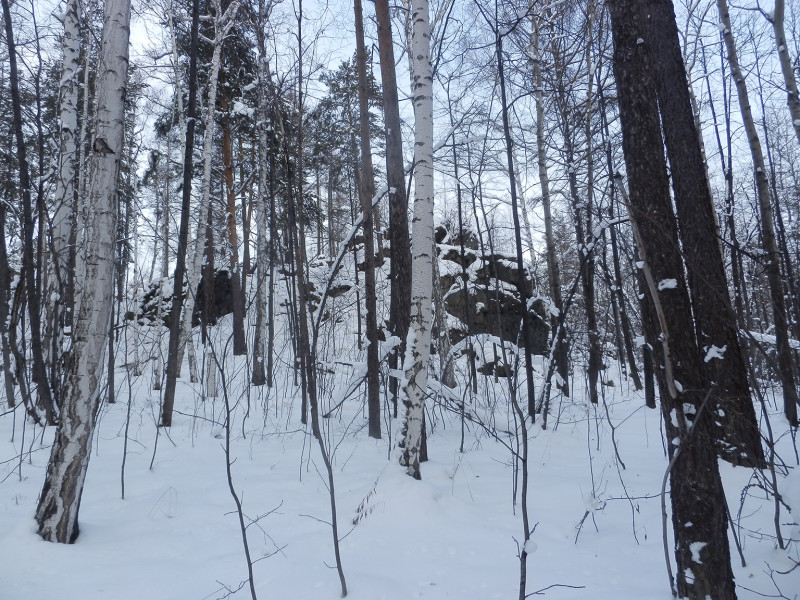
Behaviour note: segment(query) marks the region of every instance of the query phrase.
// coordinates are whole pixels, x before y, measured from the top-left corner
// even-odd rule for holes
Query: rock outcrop
[[[521,327],[523,312],[518,283],[518,271],[515,257],[498,252],[481,252],[473,236],[466,234],[463,254],[459,238],[452,239],[444,227],[439,226],[436,233],[440,275],[439,282],[445,309],[449,315],[448,332],[452,344],[456,344],[468,335],[489,334],[505,341],[521,345],[522,334]],[[524,283],[524,293],[529,299],[528,312],[529,316],[528,325],[532,354],[546,354],[548,350],[549,327],[545,299],[538,297],[535,283],[528,273]]]

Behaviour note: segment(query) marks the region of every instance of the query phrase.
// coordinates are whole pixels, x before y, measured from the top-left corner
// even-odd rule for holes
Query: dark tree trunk
[[[33,380],[37,383],[38,403],[44,409],[48,424],[55,424],[57,417],[47,374],[41,338],[41,304],[40,291],[36,284],[36,261],[33,236],[34,227],[29,169],[23,127],[23,122],[15,42],[9,0],[3,0],[2,4],[9,58],[9,81],[12,107],[13,123],[19,169],[19,185],[21,190],[23,214],[23,267],[31,334],[31,346],[33,362]],[[40,214],[40,218],[44,218],[44,214]]]
[[[202,297],[197,299],[200,310],[202,344],[206,344],[208,339],[208,327],[216,325],[217,321],[217,316],[215,292],[215,274],[214,247],[213,214],[209,207],[207,223],[205,229],[205,258],[202,269],[201,277],[203,292]]]
[[[4,387],[8,407],[12,409],[15,405],[15,395],[13,377],[14,370],[11,360],[11,352],[8,333],[9,315],[9,310],[11,299],[11,280],[9,271],[7,250],[5,236],[0,234],[0,343],[2,352]],[[4,232],[6,224],[6,202],[4,198],[0,203],[0,232]]]
[[[267,313],[268,317],[267,334],[267,360],[266,381],[268,386],[272,388],[274,380],[274,348],[275,330],[274,321],[275,311],[274,307],[275,293],[274,273],[277,260],[277,250],[278,234],[275,198],[275,151],[270,151],[269,156],[269,188],[268,192],[269,212],[269,229],[270,233],[269,244],[269,268],[267,298],[268,308]],[[269,124],[274,127],[274,112]]]
[[[564,80],[567,70],[563,57],[555,39],[552,44],[556,82],[556,95],[563,138],[562,155],[568,167],[568,181],[570,202],[572,206],[578,263],[582,265],[580,279],[587,324],[588,358],[587,372],[589,400],[595,405],[598,401],[597,388],[602,361],[601,352],[597,330],[597,323],[594,299],[594,274],[595,270],[592,239],[592,165],[589,114],[586,115],[587,145],[587,192],[585,203],[580,196],[575,165],[575,140],[576,132],[570,122],[570,113],[576,112],[568,95],[567,85]],[[587,96],[587,102],[591,101],[591,88]]]
[[[166,376],[166,385],[164,393],[161,416],[161,426],[171,427],[176,382],[180,369],[178,362],[183,284],[186,272],[186,261],[192,184],[194,137],[196,121],[197,60],[199,36],[199,8],[200,0],[192,0],[192,15],[189,71],[187,86],[189,91],[187,108],[185,148],[183,178],[182,202],[175,272],[170,321],[170,330]]]
[[[764,458],[754,407],[751,399],[744,358],[739,344],[737,323],[731,306],[712,196],[706,172],[705,162],[691,104],[686,73],[679,42],[672,0],[638,0],[642,18],[647,18],[650,52],[659,60],[653,60],[656,88],[669,161],[680,233],[692,305],[698,347],[705,352],[712,352],[715,347],[721,350],[722,357],[707,360],[705,364],[708,375],[716,386],[713,397],[721,411],[716,412],[722,428],[717,432],[719,456],[732,463],[755,467],[763,464]]]
[[[536,401],[533,377],[532,354],[532,342],[530,338],[530,313],[527,309],[529,297],[523,253],[516,186],[516,181],[513,158],[513,145],[510,129],[504,70],[504,60],[502,46],[502,34],[497,30],[495,45],[501,96],[502,123],[506,150],[506,157],[511,198],[511,206],[516,250],[517,270],[517,285],[522,311],[522,323],[521,323],[527,393],[528,414],[531,419],[535,421]]]
[[[398,357],[405,356],[405,343],[407,336],[411,311],[411,254],[408,215],[408,204],[406,196],[398,99],[390,13],[388,0],[374,0],[378,27],[378,42],[383,93],[384,119],[386,138],[387,181],[389,190],[390,268],[391,289],[390,310],[390,332],[400,340],[400,346],[389,358],[390,369],[398,369]],[[398,381],[392,377],[390,385],[395,417],[397,417]]]
[[[366,54],[364,39],[363,14],[361,0],[354,0],[354,8],[357,54],[358,93],[360,117],[361,167],[360,201],[363,220],[365,267],[365,295],[367,339],[369,344],[367,350],[367,397],[369,432],[370,437],[381,439],[379,380],[379,346],[376,309],[377,305],[375,273],[375,259],[374,226],[372,202],[375,192],[369,129],[369,114],[367,89]]]
[[[624,152],[630,191],[629,211],[648,282],[662,340],[659,375],[665,430],[669,445],[671,496],[677,568],[677,586],[673,590],[679,597],[700,600],[710,597],[725,600],[736,598],[727,537],[725,499],[716,459],[713,423],[714,403],[706,403],[714,388],[705,380],[701,354],[692,334],[694,327],[688,293],[684,279],[675,215],[672,210],[658,111],[647,44],[641,42],[648,36],[640,19],[636,0],[610,0],[607,4],[611,18],[614,43],[614,72],[617,83]]]

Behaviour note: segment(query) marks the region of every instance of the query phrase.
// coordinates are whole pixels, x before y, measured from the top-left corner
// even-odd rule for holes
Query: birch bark
[[[70,241],[75,222],[74,218],[76,169],[78,153],[77,147],[80,56],[80,29],[79,22],[80,0],[67,0],[63,20],[64,31],[63,42],[63,62],[59,93],[60,143],[58,161],[58,172],[55,183],[51,252],[52,258],[48,264],[48,291],[45,297],[48,312],[47,327],[54,340],[45,351],[55,349],[48,362],[58,361],[63,343],[66,309],[69,303],[70,245]]]
[[[47,473],[36,514],[40,534],[45,540],[70,544],[78,537],[78,512],[90,455],[92,437],[102,396],[101,378],[103,374],[108,328],[110,323],[114,284],[114,249],[116,229],[117,186],[124,139],[124,105],[126,89],[130,12],[130,0],[108,0],[105,5],[97,84],[97,103],[93,149],[89,167],[91,184],[86,199],[86,219],[81,251],[76,259],[84,265],[78,272],[83,276],[75,281],[80,295],[77,304],[73,358],[59,425],[48,465]]]
[[[424,398],[427,390],[428,368],[432,322],[433,240],[433,124],[432,68],[430,57],[430,35],[429,6],[427,0],[411,0],[411,11],[412,94],[415,119],[415,193],[412,235],[411,315],[404,364],[403,396],[407,411],[403,435],[401,464],[407,467],[407,473],[416,479],[421,479],[420,466],[420,452],[423,432]]]
[[[269,275],[270,261],[269,243],[267,238],[269,210],[267,198],[269,159],[268,136],[268,120],[269,112],[267,92],[268,87],[267,72],[268,68],[264,27],[266,9],[262,1],[254,24],[256,32],[258,48],[258,100],[259,170],[257,212],[256,218],[257,228],[257,288],[255,301],[256,313],[256,324],[253,347],[253,369],[251,381],[253,385],[263,385],[267,382],[266,365],[266,338],[264,329],[268,319],[266,287]]]

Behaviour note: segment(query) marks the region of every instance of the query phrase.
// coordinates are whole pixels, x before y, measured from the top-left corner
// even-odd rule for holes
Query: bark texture
[[[62,76],[59,91],[60,142],[58,160],[58,171],[56,176],[50,253],[51,259],[48,264],[48,291],[46,295],[48,316],[47,328],[50,342],[48,355],[51,366],[62,364],[59,355],[63,346],[64,327],[68,325],[72,306],[71,287],[71,240],[75,223],[74,214],[76,194],[78,119],[80,56],[79,0],[67,0],[63,20],[64,27]],[[60,380],[60,369],[56,369],[57,376],[53,378],[54,383]]]
[[[412,92],[415,120],[415,190],[412,250],[411,319],[406,346],[403,393],[407,411],[403,434],[401,464],[407,467],[408,474],[417,479],[421,479],[420,456],[424,425],[424,400],[427,390],[428,368],[432,323],[433,247],[433,123],[432,70],[430,56],[430,30],[428,0],[412,0],[411,5],[412,37],[411,41],[412,63]]]
[[[725,501],[714,448],[713,405],[707,402],[712,390],[704,375],[700,351],[694,340],[691,306],[684,278],[675,216],[672,210],[655,92],[644,24],[640,22],[635,0],[610,0],[607,4],[611,17],[614,45],[614,74],[617,82],[624,154],[630,190],[628,207],[650,291],[651,305],[660,321],[654,327],[661,332],[662,346],[658,354],[661,402],[670,457],[670,478],[677,579],[673,584],[673,593],[682,598],[704,600],[708,597],[724,600],[736,598],[727,537]]]
[[[714,206],[691,102],[686,72],[680,47],[674,9],[671,0],[639,0],[641,18],[647,18],[648,45],[652,56],[659,59],[653,61],[656,87],[669,162],[682,246],[695,320],[696,335],[699,348],[710,356],[723,355],[705,362],[707,374],[716,385],[713,397],[718,407],[717,416],[720,426],[717,436],[719,455],[732,463],[755,467],[763,464],[764,458],[756,416],[750,393],[745,362],[738,339],[738,330],[729,295]]]
[[[117,190],[124,135],[124,105],[128,64],[128,49],[130,14],[130,0],[108,0],[105,5],[97,85],[97,108],[90,166],[90,190],[86,200],[86,220],[79,260],[82,264],[75,278],[78,290],[73,358],[60,423],[52,449],[44,485],[36,513],[39,534],[47,541],[71,543],[79,536],[78,512],[90,455],[92,437],[101,400],[101,387],[108,330],[111,318],[114,284],[114,248],[116,233]]]
[[[388,0],[375,0],[375,8],[378,27],[378,42],[383,93],[384,119],[386,138],[386,165],[390,214],[390,278],[391,282],[390,315],[391,333],[401,341],[400,349],[389,357],[390,368],[397,369],[398,358],[403,356],[405,340],[408,332],[411,298],[411,254],[408,215],[408,201],[406,196],[402,146],[402,137],[390,14]],[[397,382],[393,378],[390,382],[390,388],[395,399],[395,417],[397,416],[396,399]]]

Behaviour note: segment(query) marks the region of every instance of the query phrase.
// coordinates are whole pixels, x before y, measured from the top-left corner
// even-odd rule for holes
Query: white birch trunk
[[[215,126],[215,109],[223,41],[232,26],[240,4],[238,0],[231,3],[223,15],[219,0],[214,0],[216,18],[214,22],[215,30],[214,48],[209,76],[203,154],[203,169],[200,206],[195,234],[191,261],[187,261],[187,277],[188,287],[182,317],[178,356],[178,365],[182,364],[184,348],[189,345],[189,357],[190,377],[192,382],[198,382],[197,363],[191,338],[192,320],[196,298],[196,293],[200,278],[204,252],[205,232],[208,215],[213,153],[213,141]]]
[[[80,65],[80,53],[79,0],[67,0],[64,16],[63,59],[62,75],[59,92],[60,128],[60,148],[58,168],[55,189],[55,209],[52,226],[53,250],[54,255],[51,267],[55,269],[60,278],[64,278],[69,266],[68,257],[69,240],[73,218],[73,202],[77,155],[79,77]]]
[[[114,246],[116,234],[117,185],[124,138],[124,104],[128,63],[130,0],[106,0],[97,84],[97,109],[89,177],[91,188],[85,200],[86,218],[82,250],[77,259],[84,262],[81,279],[76,279],[76,293],[81,299],[75,321],[73,360],[61,413],[61,421],[52,450],[45,481],[36,515],[40,534],[45,540],[66,543],[74,542],[78,534],[78,511],[90,454],[92,437],[101,400],[101,379],[103,375],[114,288]]]
[[[63,46],[63,64],[59,92],[60,143],[54,199],[54,213],[52,223],[52,234],[51,259],[48,263],[48,288],[45,300],[48,315],[47,320],[48,337],[53,336],[60,338],[63,334],[60,327],[65,298],[64,291],[69,270],[70,240],[74,224],[74,211],[75,181],[78,150],[77,142],[78,130],[78,102],[80,62],[80,34],[79,19],[80,5],[79,0],[66,0],[63,22],[64,29]],[[58,356],[49,356],[53,346],[49,342],[44,349],[49,362],[58,360]],[[60,339],[57,348],[63,348]]]
[[[402,464],[407,467],[409,475],[420,479],[420,452],[423,430],[424,400],[427,388],[428,368],[432,324],[433,242],[433,121],[432,70],[430,56],[430,33],[428,0],[412,0],[411,24],[412,86],[415,120],[415,194],[412,227],[412,269],[411,316],[404,363],[403,393],[407,411],[404,431]]]
[[[268,317],[266,286],[269,268],[269,246],[267,237],[269,205],[267,201],[268,149],[267,123],[268,119],[267,78],[267,59],[262,38],[259,43],[258,72],[258,90],[259,171],[257,213],[256,217],[257,227],[257,288],[255,301],[256,309],[256,319],[255,338],[253,346],[253,367],[252,384],[259,385],[266,383],[266,337],[264,329],[267,323]]]

